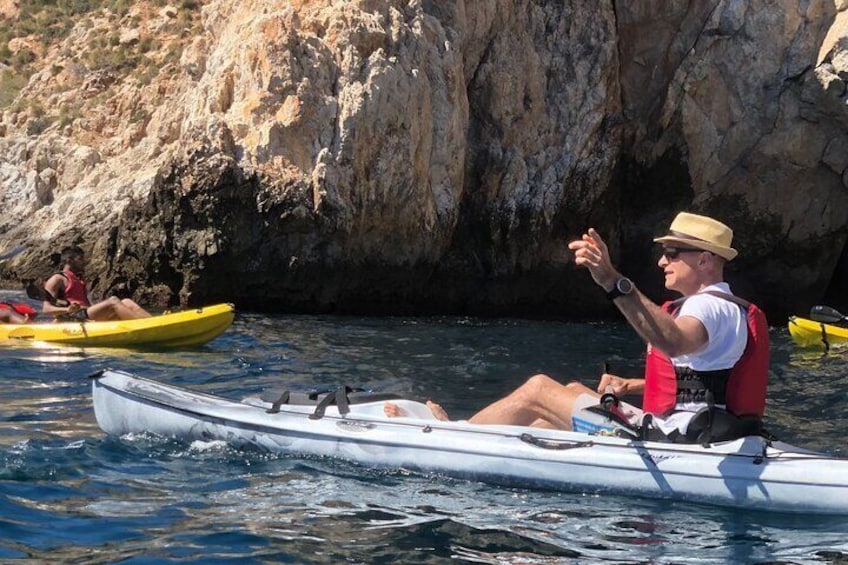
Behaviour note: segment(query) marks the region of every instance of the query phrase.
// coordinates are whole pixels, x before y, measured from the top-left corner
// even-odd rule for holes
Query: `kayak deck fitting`
[[[78,321],[20,324],[0,324],[0,339],[21,342],[42,342],[80,347],[161,348],[187,347],[205,344],[218,336],[229,328],[234,318],[234,308],[232,304],[219,304],[132,320],[110,321]]]
[[[421,471],[502,484],[657,497],[752,509],[807,513],[848,514],[848,460],[753,436],[707,446],[643,441],[613,436],[515,426],[483,425],[435,420],[424,404],[402,399],[394,401],[407,417],[389,418],[383,414],[383,400],[348,405],[334,404],[292,404],[289,398],[252,397],[239,402],[145,379],[120,371],[106,370],[92,377],[93,405],[98,424],[106,433],[117,436],[146,432],[187,442],[195,440],[222,440],[237,447],[256,447],[273,453],[341,458],[368,467]]]

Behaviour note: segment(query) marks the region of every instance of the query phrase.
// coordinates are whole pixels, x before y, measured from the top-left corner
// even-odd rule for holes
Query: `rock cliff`
[[[590,224],[600,229],[615,250],[620,267],[655,299],[663,296],[651,241],[680,209],[714,214],[733,226],[740,255],[729,275],[736,291],[765,305],[775,321],[825,299],[838,308],[848,304],[842,283],[848,278],[848,108],[848,2],[769,0],[600,2],[375,0],[290,2],[212,0],[174,4],[135,2],[130,8],[96,11],[75,20],[64,38],[36,45],[32,35],[8,40],[7,59],[30,52],[37,70],[1,114],[0,142],[0,251],[23,243],[27,250],[1,265],[6,279],[39,278],[52,271],[51,254],[68,243],[79,243],[90,253],[90,279],[98,293],[126,293],[151,304],[195,304],[226,300],[248,309],[322,312],[435,313],[588,316],[611,312],[598,289],[570,263],[565,244]],[[0,19],[15,22],[17,4],[0,4]]]

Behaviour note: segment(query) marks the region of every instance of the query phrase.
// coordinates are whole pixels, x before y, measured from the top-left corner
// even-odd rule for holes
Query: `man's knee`
[[[581,383],[576,381],[571,381],[565,385],[565,388],[569,390],[569,392],[576,394],[580,394],[586,391],[587,387]]]
[[[550,377],[544,374],[537,374],[528,378],[528,380],[518,389],[524,394],[531,397],[537,397],[546,393],[554,387],[561,387],[562,385]]]

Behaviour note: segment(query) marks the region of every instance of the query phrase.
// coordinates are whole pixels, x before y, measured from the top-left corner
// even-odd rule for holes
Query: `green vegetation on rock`
[[[159,38],[141,33],[136,40],[121,42],[121,32],[95,33],[87,45],[63,53],[85,66],[90,71],[108,71],[117,78],[135,75],[140,84],[148,84],[164,62],[178,60],[187,36],[186,30],[197,30],[199,25],[199,9],[203,3],[190,0],[134,2],[130,0],[20,0],[16,18],[0,18],[0,109],[9,106],[34,73],[43,67],[42,59],[50,49],[68,38],[75,26],[80,25],[90,28],[104,21],[111,22],[113,29],[123,24],[125,29],[139,28],[145,14],[151,16],[167,5],[173,5],[178,11],[172,22],[159,31],[164,35],[171,36],[167,45]],[[58,74],[62,67],[54,65],[51,74]],[[131,19],[127,17],[133,8],[137,9]]]

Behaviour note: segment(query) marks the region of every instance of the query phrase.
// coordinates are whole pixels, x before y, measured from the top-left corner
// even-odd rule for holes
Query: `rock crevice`
[[[134,2],[112,43],[99,41],[109,15],[81,17],[67,36],[44,49],[39,70],[0,117],[0,246],[27,245],[27,251],[0,266],[5,279],[45,277],[53,268],[50,255],[69,242],[81,242],[89,253],[96,293],[127,293],[153,305],[197,304],[226,299],[246,308],[283,311],[586,316],[615,313],[587,277],[571,265],[565,244],[591,224],[604,233],[623,269],[656,299],[664,297],[651,241],[681,208],[717,215],[735,228],[740,257],[729,273],[735,289],[766,307],[774,321],[826,299],[837,308],[848,306],[837,285],[845,278],[848,211],[847,11],[831,1],[718,0],[602,2],[504,0],[488,3],[413,1],[288,2],[206,0],[198,10]]]

